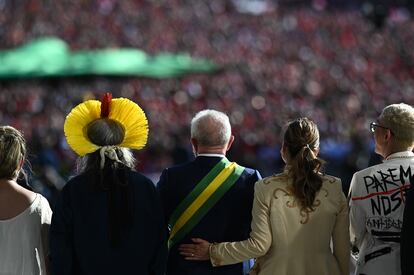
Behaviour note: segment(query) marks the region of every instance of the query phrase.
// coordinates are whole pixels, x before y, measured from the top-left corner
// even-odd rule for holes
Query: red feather
[[[101,118],[105,118],[109,116],[111,102],[112,100],[112,94],[110,93],[105,93],[101,101],[101,115],[100,113]]]

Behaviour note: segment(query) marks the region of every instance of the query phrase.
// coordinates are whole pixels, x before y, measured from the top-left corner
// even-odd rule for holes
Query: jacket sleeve
[[[164,216],[161,207],[161,203],[159,197],[154,187],[153,192],[153,201],[154,203],[153,208],[155,217],[158,222],[157,225],[158,225],[156,229],[158,233],[158,239],[155,251],[150,264],[150,275],[164,275],[167,262],[168,249],[167,246],[167,228],[164,222]]]
[[[339,210],[337,214],[332,237],[333,247],[333,253],[339,265],[342,275],[349,275],[350,252],[349,229],[349,218],[347,201],[345,196],[343,193],[340,181],[337,192],[339,203]]]
[[[401,267],[402,275],[414,274],[414,262],[411,262],[411,255],[410,251],[414,246],[414,238],[413,234],[414,230],[414,190],[413,181],[410,188],[407,192],[406,198],[406,202],[404,212],[402,229],[401,236]]]
[[[255,184],[255,190],[252,214],[252,220],[250,237],[246,240],[238,242],[226,242],[210,245],[210,259],[213,266],[227,265],[237,263],[249,259],[258,257],[264,255],[270,247],[272,240],[269,218],[269,202],[265,198],[264,185],[261,180]]]
[[[361,194],[357,193],[359,188],[358,184],[360,184],[357,179],[359,174],[355,173],[350,184],[349,203],[350,233],[350,237],[351,245],[359,249],[361,245],[363,239],[366,232],[365,222],[366,218],[365,212],[361,204],[361,202],[358,198]]]
[[[251,175],[248,178],[246,182],[245,194],[242,200],[244,204],[238,209],[239,221],[232,226],[233,230],[232,237],[233,235],[234,239],[228,239],[228,241],[239,241],[248,238],[251,231],[252,213],[253,204],[254,198],[254,190],[256,182],[262,179],[262,178],[258,170],[253,170]]]
[[[156,189],[157,189],[160,201],[162,212],[164,219],[166,225],[168,225],[169,203],[169,195],[168,174],[168,169],[164,169],[162,173],[158,182],[156,185]]]
[[[53,275],[69,275],[73,274],[73,266],[72,257],[73,253],[72,232],[73,225],[72,220],[72,211],[70,203],[68,184],[62,191],[57,200],[52,218],[50,230],[50,247],[51,269]]]

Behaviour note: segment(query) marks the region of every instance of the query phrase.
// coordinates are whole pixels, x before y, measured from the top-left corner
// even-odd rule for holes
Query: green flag
[[[156,78],[163,78],[179,76],[190,73],[209,73],[213,72],[218,68],[215,64],[207,60],[201,59],[195,59],[186,54],[176,54],[164,53],[153,56],[147,54],[139,49],[125,48],[120,48],[96,50],[84,50],[75,52],[71,52],[66,43],[59,39],[55,38],[42,38],[33,41],[16,49],[0,51],[0,79],[11,78],[62,76],[97,75],[128,76],[140,76]]]

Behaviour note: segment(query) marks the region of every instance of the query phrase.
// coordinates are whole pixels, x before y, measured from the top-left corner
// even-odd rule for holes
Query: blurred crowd
[[[381,29],[365,17],[358,9],[332,10],[323,8],[324,1],[315,1],[315,5],[286,8],[271,2],[258,14],[241,12],[233,2],[217,0],[192,1],[188,0],[128,1],[104,0],[59,1],[39,0],[0,0],[0,49],[10,49],[38,37],[54,36],[65,40],[73,50],[129,47],[141,49],[151,54],[163,52],[188,53],[192,56],[210,59],[222,68],[217,72],[209,75],[190,75],[175,79],[145,79],[137,77],[91,77],[39,79],[13,79],[0,81],[0,123],[12,125],[23,131],[30,145],[31,159],[31,184],[36,188],[60,188],[74,171],[76,158],[65,143],[63,125],[66,114],[77,104],[88,98],[100,98],[103,92],[111,91],[115,97],[127,97],[137,102],[146,111],[150,126],[149,143],[145,149],[136,154],[140,162],[138,169],[157,180],[161,169],[174,163],[179,163],[193,157],[189,141],[189,124],[192,116],[201,109],[212,108],[224,111],[230,116],[236,141],[230,153],[230,158],[260,170],[264,176],[280,171],[281,163],[279,154],[282,129],[288,120],[300,116],[309,116],[317,122],[321,132],[321,155],[327,160],[329,172],[343,179],[344,187],[348,185],[353,172],[367,166],[372,152],[372,137],[367,127],[384,106],[396,102],[414,103],[414,23],[408,11],[403,9],[392,10]]]

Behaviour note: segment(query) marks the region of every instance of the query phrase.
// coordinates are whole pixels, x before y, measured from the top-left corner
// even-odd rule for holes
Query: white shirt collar
[[[222,158],[226,156],[222,154],[217,154],[203,153],[199,153],[201,154],[197,154],[197,158],[198,156],[213,157],[222,157]]]
[[[392,154],[387,157],[384,161],[388,161],[393,159],[397,159],[412,158],[414,157],[414,153],[410,151],[404,151],[400,152],[397,152]]]

